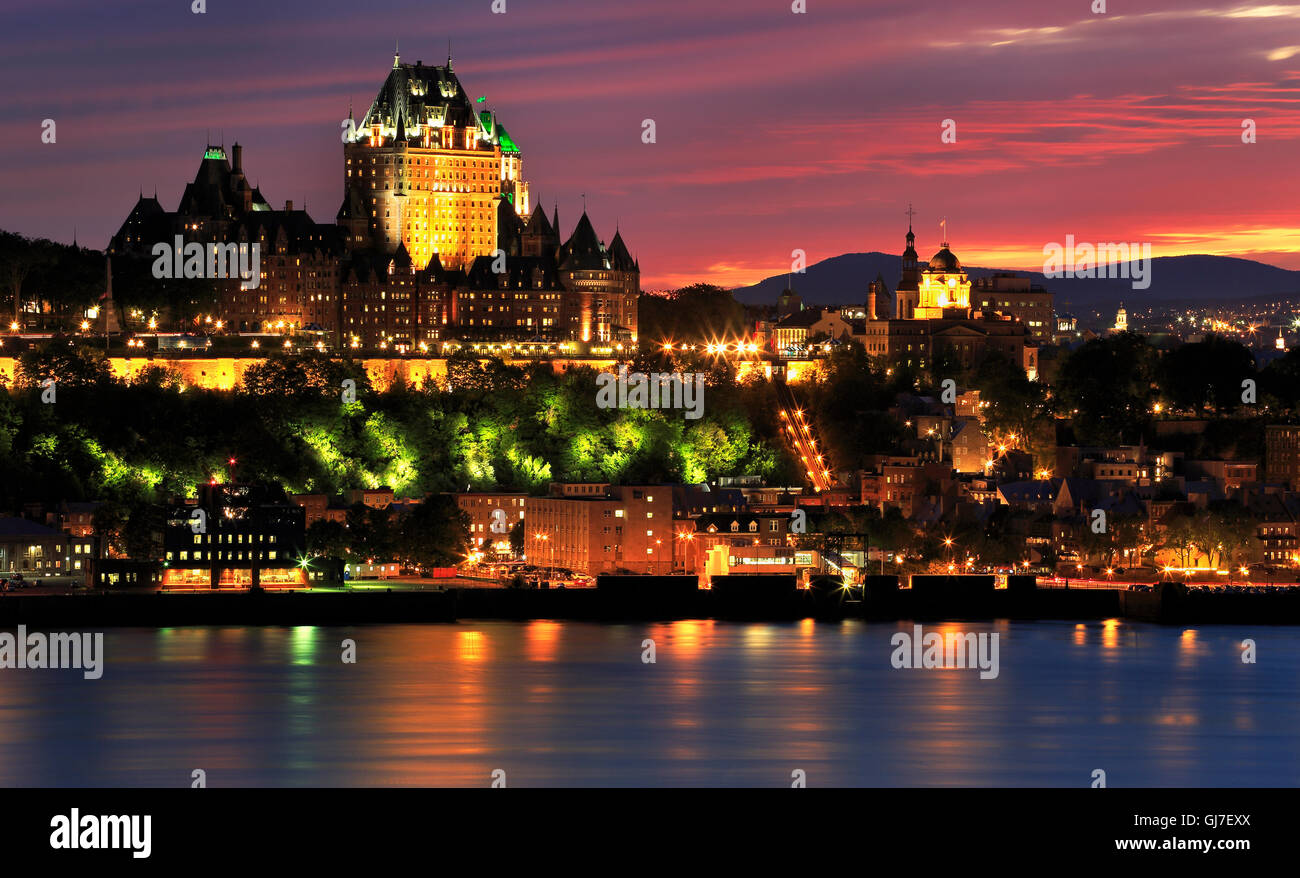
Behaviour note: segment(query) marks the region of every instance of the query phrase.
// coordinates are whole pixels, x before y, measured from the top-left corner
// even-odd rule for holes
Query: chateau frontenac
[[[455,341],[552,341],[604,346],[636,341],[639,267],[617,229],[607,245],[584,210],[567,239],[562,235],[558,207],[548,217],[524,180],[522,151],[483,98],[471,99],[454,73],[450,56],[444,66],[405,63],[395,53],[391,70],[368,110],[357,120],[351,110],[342,128],[343,199],[332,224],[318,222],[291,201],[276,209],[249,180],[240,144],[209,146],[174,212],[142,193],[108,247],[110,257],[151,259],[155,245],[180,238],[186,243],[260,245],[260,282],[219,281],[213,315],[228,331],[251,332],[298,327],[324,333],[338,346],[422,350]]]

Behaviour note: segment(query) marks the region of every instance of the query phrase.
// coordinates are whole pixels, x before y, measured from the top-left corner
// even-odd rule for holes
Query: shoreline
[[[1203,594],[1173,586],[1149,592],[1096,589],[1019,589],[963,593],[869,588],[863,600],[844,599],[803,590],[791,593],[739,594],[714,590],[613,592],[600,589],[543,589],[471,588],[431,591],[162,593],[153,591],[61,594],[7,595],[0,597],[0,627],[26,626],[67,627],[173,627],[199,625],[266,625],[270,626],[453,622],[463,619],[558,620],[623,622],[704,619],[725,621],[870,620],[1092,620],[1119,619],[1170,624],[1300,624],[1300,590],[1268,594]]]

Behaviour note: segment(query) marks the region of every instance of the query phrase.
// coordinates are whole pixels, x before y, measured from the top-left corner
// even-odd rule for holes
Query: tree
[[[1271,396],[1283,410],[1295,411],[1300,403],[1300,347],[1291,347],[1284,356],[1271,361],[1259,375],[1261,393]]]
[[[1158,361],[1156,351],[1138,334],[1126,332],[1110,337],[1091,340],[1070,354],[1062,365],[1057,390],[1066,413],[1071,414],[1075,432],[1082,444],[1111,445],[1137,441],[1150,420],[1150,414],[1155,397]]]
[[[155,504],[140,502],[130,506],[127,512],[127,519],[121,532],[123,545],[129,558],[136,560],[156,560],[161,558],[163,553],[162,537],[166,517],[163,508]]]
[[[394,559],[394,534],[389,510],[369,507],[359,502],[352,505],[347,511],[346,515],[350,554],[356,559],[387,561]]]
[[[979,390],[985,426],[996,443],[1027,450],[1032,454],[1036,468],[1049,465],[1054,461],[1055,439],[1055,424],[1046,388],[1042,383],[1029,380],[1024,371],[998,352],[992,351],[983,359],[972,380],[974,387]]]
[[[1174,553],[1179,567],[1191,567],[1198,554],[1198,546],[1199,534],[1197,533],[1193,516],[1183,511],[1179,511],[1167,519],[1161,542],[1161,547]]]
[[[29,239],[17,234],[0,230],[0,282],[5,284],[13,305],[13,320],[18,321],[20,317],[24,284],[38,269],[52,260],[55,245],[47,239]]]
[[[395,545],[396,555],[405,567],[423,569],[442,566],[453,566],[463,560],[469,545],[469,519],[458,506],[454,498],[443,494],[436,494],[429,497],[404,514],[398,524]]]
[[[123,533],[129,511],[124,505],[116,502],[105,502],[96,508],[92,516],[92,529],[107,556],[116,556],[129,555],[123,537]]]
[[[524,519],[519,519],[512,527],[509,534],[509,539],[511,551],[514,557],[522,557],[524,552],[525,540],[525,528]]]
[[[348,531],[342,523],[331,519],[319,519],[311,524],[306,531],[306,548],[309,554],[315,557],[342,560],[348,558]]]
[[[1160,364],[1161,387],[1175,406],[1202,414],[1209,405],[1217,411],[1233,412],[1241,403],[1242,381],[1255,375],[1254,358],[1249,349],[1238,342],[1215,335],[1210,335],[1200,342],[1182,345],[1165,354]]]
[[[39,388],[45,380],[54,380],[58,389],[71,388],[87,388],[109,382],[112,378],[111,368],[103,353],[91,348],[76,346],[68,342],[55,340],[23,352],[18,359],[17,373],[18,383],[28,388]]]
[[[730,290],[708,284],[694,284],[677,290],[667,295],[644,294],[638,297],[639,336],[651,345],[661,345],[665,342],[703,344],[720,340],[732,340],[744,336],[746,327],[744,307],[735,300]]]
[[[249,367],[243,375],[242,392],[253,395],[277,397],[334,397],[341,400],[344,392],[344,381],[350,379],[355,382],[354,390],[358,397],[370,387],[364,369],[343,361],[335,360],[316,351],[305,351],[299,354],[274,353],[262,361]]]
[[[32,272],[23,288],[24,295],[29,301],[36,300],[42,303],[42,314],[49,312],[57,329],[79,329],[83,312],[97,302],[106,285],[105,256],[100,252],[74,246],[48,242],[46,257]]]

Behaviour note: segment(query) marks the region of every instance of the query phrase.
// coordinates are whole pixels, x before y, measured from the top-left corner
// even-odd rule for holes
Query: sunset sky
[[[789,270],[792,249],[806,250],[809,264],[847,251],[901,252],[910,200],[922,258],[938,249],[940,216],[946,216],[952,248],[967,265],[1041,269],[1043,245],[1062,240],[1151,242],[1155,254],[1228,253],[1300,270],[1300,5],[1255,5],[1177,0],[1107,0],[1107,14],[1093,14],[1090,0],[985,0],[974,2],[807,0],[807,14],[792,14],[789,0],[509,0],[506,14],[491,14],[491,0],[338,2],[334,0],[207,0],[207,14],[192,14],[189,0],[6,0],[0,22],[0,228],[32,235],[104,248],[143,188],[174,210],[210,139],[243,143],[245,169],[274,207],[291,198],[321,222],[332,222],[343,195],[341,127],[350,98],[360,118],[390,70],[395,39],[404,61],[443,64],[451,39],[455,71],[471,96],[484,94],[523,151],[525,175],[548,212],[557,200],[566,236],[579,215],[584,192],[594,224],[608,242],[617,221],[651,291],[703,280],[734,287]],[[655,119],[658,143],[642,144],[642,119]],[[41,143],[41,121],[57,122],[57,144]],[[1242,120],[1256,121],[1258,143],[1242,143]],[[944,119],[956,121],[957,143],[939,140]]]

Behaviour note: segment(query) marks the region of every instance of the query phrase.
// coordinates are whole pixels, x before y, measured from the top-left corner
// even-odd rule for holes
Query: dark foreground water
[[[208,786],[491,785],[493,770],[504,770],[508,785],[789,785],[796,769],[805,773],[808,786],[883,785],[1090,786],[1094,769],[1104,769],[1108,786],[1300,786],[1300,628],[1216,626],[1184,629],[1115,622],[950,623],[925,630],[999,632],[999,676],[982,680],[976,670],[895,670],[889,638],[912,624],[821,623],[747,624],[702,621],[650,624],[485,621],[450,624],[269,628],[109,629],[105,634],[106,663],[102,680],[85,680],[79,671],[0,669],[0,786],[188,786],[194,769],[205,770]],[[343,638],[356,640],[357,663],[340,661]],[[1241,641],[1256,641],[1257,663],[1241,662]],[[642,662],[646,638],[654,639],[656,663]]]

